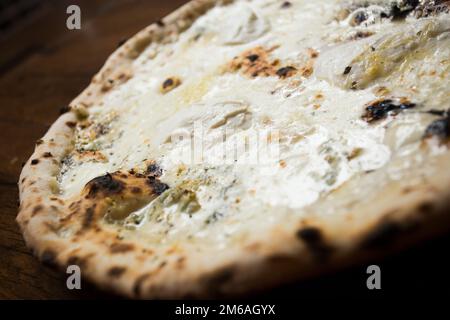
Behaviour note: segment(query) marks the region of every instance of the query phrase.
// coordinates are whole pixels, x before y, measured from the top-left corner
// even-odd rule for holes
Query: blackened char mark
[[[51,249],[47,249],[43,251],[40,257],[40,258],[42,262],[43,263],[48,266],[54,268],[56,267],[56,262],[57,254]]]
[[[146,280],[151,277],[151,273],[145,273],[136,278],[136,279],[133,285],[133,292],[135,296],[136,297],[140,297],[142,293],[143,285]]]
[[[161,167],[158,164],[154,163],[150,163],[152,164],[148,165],[146,172],[147,175],[155,177],[159,177],[162,175],[163,171]]]
[[[397,102],[391,99],[387,99],[383,100],[378,100],[366,107],[365,113],[363,114],[362,119],[370,123],[379,120],[383,119],[387,116],[389,112],[402,110],[414,108],[417,104],[406,102]]]
[[[119,266],[116,266],[112,267],[108,270],[107,275],[111,278],[120,278],[126,271],[127,270],[126,267]]]
[[[118,194],[123,191],[124,187],[123,183],[115,178],[108,172],[106,175],[95,178],[89,182],[88,181],[87,187],[89,188],[88,197],[90,198],[94,198],[100,193],[104,195],[109,195]]]
[[[301,239],[306,243],[310,245],[316,245],[321,242],[322,242],[322,236],[321,232],[318,228],[312,227],[308,227],[301,229],[297,232],[297,236]]]
[[[283,79],[292,76],[297,70],[297,69],[291,66],[286,66],[288,67],[283,67],[277,70],[276,72],[277,76],[278,76]]]
[[[87,208],[83,218],[82,225],[82,229],[87,229],[91,227],[94,221],[94,217],[96,204],[91,207]]]
[[[352,69],[352,67],[351,66],[347,66],[344,71],[343,74],[344,75],[346,75],[350,73]]]
[[[152,188],[153,192],[157,195],[159,195],[161,194],[168,189],[169,189],[169,186],[167,184],[163,183],[156,178],[152,176],[149,176],[147,180],[148,185]]]
[[[166,79],[163,83],[163,85],[162,85],[164,89],[168,88],[174,85],[174,80],[171,78]]]
[[[418,0],[404,0],[402,1],[394,1],[392,2],[390,15],[393,19],[403,19],[410,13],[416,9],[420,3],[420,1]]]
[[[430,16],[434,16],[443,13],[449,13],[450,11],[450,0],[427,0],[417,6],[414,13],[416,18],[425,18]]]
[[[425,133],[424,137],[427,138],[433,137],[437,137],[443,141],[447,140],[450,136],[450,115],[446,112],[442,114],[444,115],[444,117],[434,121],[427,127]],[[432,114],[438,114],[436,113],[438,112],[434,113]]]
[[[290,8],[292,5],[292,3],[288,1],[284,1],[281,5],[281,8],[284,9]]]
[[[245,58],[247,59],[251,62],[254,62],[259,59],[259,55],[255,54],[250,54],[252,55],[249,55]]]
[[[307,246],[311,253],[318,261],[323,262],[327,259],[333,251],[333,249],[330,245],[326,243],[323,237],[322,233],[319,228],[313,227],[306,227],[297,231],[297,237],[304,242],[306,246]]]
[[[443,110],[437,110],[433,109],[425,112],[426,113],[437,116],[442,116],[442,117],[446,115],[447,113],[447,111]]]
[[[353,23],[356,25],[359,25],[365,21],[369,18],[368,13],[364,12],[365,11],[360,11],[355,15],[353,19]]]
[[[70,111],[71,109],[71,107],[67,105],[63,106],[62,106],[59,111],[60,115],[64,114]]]
[[[384,9],[383,11],[379,13],[379,18],[387,18],[397,20],[405,19],[409,14],[413,12],[415,13],[421,6],[420,0],[392,0]],[[346,9],[350,12],[356,12],[352,19],[351,24],[354,26],[358,26],[367,21],[372,14],[374,14],[370,8],[371,5],[375,5],[378,4],[374,1],[362,1],[357,3],[353,3]],[[426,0],[426,2],[434,2],[434,0]]]

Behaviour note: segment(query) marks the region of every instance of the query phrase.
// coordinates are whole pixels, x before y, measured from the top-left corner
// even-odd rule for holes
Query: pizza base
[[[234,297],[265,289],[294,280],[301,279],[379,257],[447,230],[449,225],[450,184],[449,153],[445,153],[434,159],[435,172],[426,176],[421,183],[410,186],[408,176],[397,184],[388,185],[380,194],[367,196],[370,200],[352,206],[352,212],[365,212],[366,219],[352,223],[351,229],[344,224],[317,218],[299,221],[287,228],[274,227],[263,242],[213,258],[203,255],[187,245],[182,256],[167,253],[167,259],[156,266],[148,264],[153,252],[137,243],[119,240],[113,232],[89,227],[74,236],[64,237],[59,225],[61,217],[66,217],[70,223],[89,223],[89,215],[82,211],[86,207],[75,208],[75,220],[70,220],[68,204],[56,196],[53,189],[55,175],[60,171],[60,163],[71,144],[74,132],[74,125],[78,120],[76,113],[70,112],[61,116],[38,143],[34,152],[24,167],[19,182],[21,204],[17,219],[27,244],[42,262],[64,269],[67,265],[76,264],[81,267],[83,277],[102,288],[133,298],[195,298]],[[171,41],[171,35],[180,33],[191,25],[195,19],[217,4],[226,1],[199,0],[190,2],[162,20],[164,23],[154,24],[141,31],[114,52],[89,86],[71,103],[72,107],[83,105],[88,107],[110,89],[109,79],[114,79],[114,86],[119,85],[128,77],[132,77],[131,63],[152,42]],[[336,197],[353,189],[377,179],[367,175],[356,182],[352,181],[335,191]]]

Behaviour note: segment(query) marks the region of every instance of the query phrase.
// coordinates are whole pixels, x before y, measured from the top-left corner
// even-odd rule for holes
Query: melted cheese
[[[342,5],[338,0],[294,1],[290,8],[280,8],[280,1],[259,0],[216,7],[197,20],[175,43],[149,47],[134,63],[135,75],[129,81],[107,94],[102,103],[90,108],[90,118],[94,121],[112,113],[118,115],[109,125],[110,129],[106,135],[98,139],[98,148],[107,158],[105,162],[81,161],[67,165],[59,179],[63,197],[69,198],[78,195],[88,181],[105,173],[142,167],[147,159],[156,161],[164,170],[162,180],[171,188],[164,194],[131,216],[125,223],[126,228],[154,243],[165,243],[182,239],[206,239],[224,246],[224,239],[243,237],[249,226],[274,223],[287,214],[299,217],[305,214],[303,210],[359,175],[385,167],[389,162],[417,151],[424,131],[430,120],[429,116],[407,111],[372,124],[360,119],[366,104],[377,99],[376,88],[387,87],[392,97],[403,97],[430,109],[449,99],[449,16],[444,14],[438,20],[407,18],[402,22],[376,16],[364,26],[352,26],[349,18],[339,21],[336,17]],[[297,76],[283,80],[275,76],[250,78],[237,72],[224,72],[224,66],[236,56],[256,46],[274,49],[270,55],[284,64],[300,65],[308,59],[308,50],[313,49],[319,52],[311,77]],[[182,85],[165,94],[158,90],[164,80],[173,76],[180,78]],[[358,30],[375,34],[367,38],[348,40]],[[180,189],[196,196],[172,200]],[[353,80],[364,84],[357,90],[350,89]],[[235,148],[244,142],[244,152],[234,153]],[[196,147],[197,156],[191,150],[196,140],[202,147]],[[257,143],[258,139],[266,139],[271,136],[271,143]],[[347,77],[343,73],[350,64],[353,68]],[[374,15],[382,9],[373,7],[370,14]],[[245,140],[251,148],[245,152]],[[137,224],[130,223],[131,218],[139,220]],[[421,37],[415,37],[414,32],[421,32]],[[429,92],[439,92],[437,96],[431,96]],[[393,179],[398,174],[392,169]]]

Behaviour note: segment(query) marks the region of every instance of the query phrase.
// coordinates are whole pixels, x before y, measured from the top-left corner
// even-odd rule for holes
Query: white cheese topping
[[[106,159],[102,161],[79,161],[66,166],[59,179],[62,195],[68,198],[78,195],[88,181],[105,173],[142,167],[146,160],[154,160],[163,168],[164,174],[161,179],[171,187],[168,191],[139,211],[133,214],[133,218],[140,217],[138,230],[152,241],[170,241],[182,235],[220,240],[234,234],[243,221],[263,221],[269,224],[284,212],[301,217],[305,208],[357,176],[384,167],[393,159],[415,151],[431,118],[414,110],[406,110],[371,124],[362,119],[366,104],[378,99],[377,91],[384,86],[389,92],[388,97],[405,98],[423,107],[432,108],[449,97],[448,91],[438,89],[449,85],[449,17],[445,14],[437,20],[409,18],[399,21],[387,17],[385,1],[374,1],[374,5],[354,11],[343,20],[337,18],[344,4],[331,0],[293,1],[290,8],[281,8],[281,1],[260,0],[248,2],[243,1],[210,10],[181,35],[176,43],[149,47],[134,63],[134,77],[105,96],[102,105],[92,106],[90,119],[108,119],[108,132],[90,142]],[[251,78],[239,72],[224,72],[224,67],[236,56],[258,46],[271,50],[270,55],[285,65],[300,65],[309,60],[308,49],[318,51],[313,74],[282,79],[276,76]],[[182,84],[164,95],[159,87],[169,77],[178,77]],[[194,194],[183,201],[171,198],[181,188]],[[352,22],[361,10],[370,13],[363,26]],[[432,101],[430,94],[431,90],[442,92]],[[353,36],[358,32],[367,32],[361,39]],[[243,149],[236,153],[237,144]]]

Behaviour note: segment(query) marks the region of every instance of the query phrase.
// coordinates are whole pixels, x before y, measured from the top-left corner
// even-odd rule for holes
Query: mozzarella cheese
[[[238,239],[252,233],[248,226],[272,224],[287,216],[299,218],[306,214],[307,208],[353,179],[367,172],[382,169],[399,159],[417,153],[425,130],[433,117],[422,111],[448,106],[450,58],[450,18],[447,14],[419,19],[410,15],[399,20],[388,16],[393,1],[338,1],[334,0],[292,1],[290,6],[274,0],[236,1],[232,4],[213,8],[177,37],[176,43],[152,44],[133,62],[134,75],[130,80],[105,95],[104,99],[89,109],[90,129],[78,129],[75,143],[79,153],[94,151],[103,154],[101,159],[77,158],[75,153],[70,154],[58,179],[62,196],[68,199],[79,194],[88,181],[105,173],[142,168],[147,160],[155,161],[164,171],[161,180],[171,187],[165,193],[118,224],[125,234],[129,232],[155,243],[168,243],[179,239],[204,240],[224,247],[226,239]],[[265,48],[272,60],[299,70],[306,65],[311,66],[311,73],[298,73],[286,78],[275,75],[254,77],[225,68],[232,59],[256,47]],[[392,113],[372,124],[362,118],[366,106],[380,97],[380,93],[395,99],[406,98],[418,106],[413,109]],[[170,77],[180,78],[180,85],[164,94],[159,87]],[[389,166],[390,178],[395,179],[405,168]]]

